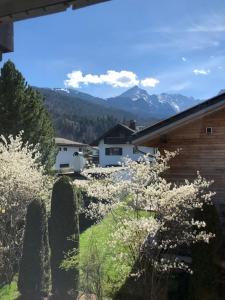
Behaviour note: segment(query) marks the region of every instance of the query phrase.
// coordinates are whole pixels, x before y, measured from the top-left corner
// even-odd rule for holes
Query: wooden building
[[[134,134],[134,138],[133,143],[137,145],[152,147],[157,147],[160,152],[164,150],[174,151],[180,148],[180,154],[175,158],[171,160],[171,167],[167,174],[168,179],[173,182],[180,182],[187,178],[191,180],[196,176],[198,170],[204,178],[215,180],[210,189],[216,192],[214,199],[225,233],[225,92],[174,116],[160,122],[141,131]]]

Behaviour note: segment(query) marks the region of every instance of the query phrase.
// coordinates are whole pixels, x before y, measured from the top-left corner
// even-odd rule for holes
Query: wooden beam
[[[76,9],[103,2],[111,0],[31,0],[0,0],[0,22],[11,21],[17,21],[26,19],[36,17],[42,16],[54,13],[61,12],[65,10],[71,6]]]
[[[8,22],[6,23],[0,23],[0,51],[1,55],[3,53],[12,52],[13,50],[13,24],[12,22]]]
[[[75,2],[74,0],[73,9],[77,9],[82,8],[86,6],[92,5],[104,2],[110,1],[112,0],[76,0]]]
[[[64,11],[71,6],[74,9],[78,9],[87,6],[103,2],[109,1],[111,0],[0,0],[0,59],[1,61],[2,54],[8,52],[13,52],[13,22],[36,17],[44,16],[46,15]]]

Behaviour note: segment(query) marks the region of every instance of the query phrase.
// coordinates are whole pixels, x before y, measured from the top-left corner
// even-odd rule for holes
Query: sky
[[[110,97],[120,94],[136,84],[145,89],[151,94],[168,93],[182,94],[200,99],[204,99],[216,95],[220,90],[225,88],[225,9],[224,0],[113,0],[108,2],[88,7],[75,11],[70,9],[65,12],[15,23],[15,52],[5,55],[0,66],[8,59],[12,60],[23,74],[30,85],[42,87],[59,88],[72,87],[99,97]]]

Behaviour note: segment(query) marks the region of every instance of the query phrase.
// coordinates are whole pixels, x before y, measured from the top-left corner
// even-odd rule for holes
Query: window
[[[63,148],[59,147],[59,151],[63,150],[61,149]]]
[[[133,147],[133,154],[137,154],[141,152],[140,151],[139,152],[138,147]]]
[[[82,152],[82,148],[80,146],[79,148],[79,152]]]
[[[212,127],[206,127],[206,134],[208,135],[212,135],[213,130]]]
[[[118,147],[113,147],[109,148],[105,148],[105,155],[110,155],[121,156],[122,154],[122,148]]]
[[[60,168],[68,168],[69,166],[70,165],[66,163],[64,164],[60,164]]]
[[[63,151],[67,151],[67,147],[65,147],[64,146]]]
[[[158,148],[154,148],[153,151],[153,152],[155,156],[158,152]]]

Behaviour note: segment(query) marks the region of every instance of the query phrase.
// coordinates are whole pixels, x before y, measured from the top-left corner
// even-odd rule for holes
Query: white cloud
[[[158,79],[154,78],[146,78],[142,80],[141,79],[140,84],[144,87],[154,87],[158,84],[159,84],[160,81]]]
[[[208,75],[210,72],[210,70],[208,69],[194,69],[193,72],[195,75]]]
[[[182,57],[182,61],[185,62],[188,60],[184,57]]]
[[[159,80],[154,78],[150,78],[138,79],[138,77],[134,72],[128,71],[123,70],[121,71],[108,70],[105,74],[98,75],[92,74],[88,74],[84,75],[81,71],[74,71],[66,75],[69,78],[64,81],[65,86],[68,87],[78,88],[82,85],[97,84],[105,84],[110,85],[113,87],[129,88],[135,85],[141,85],[145,87],[155,87],[159,82]]]

